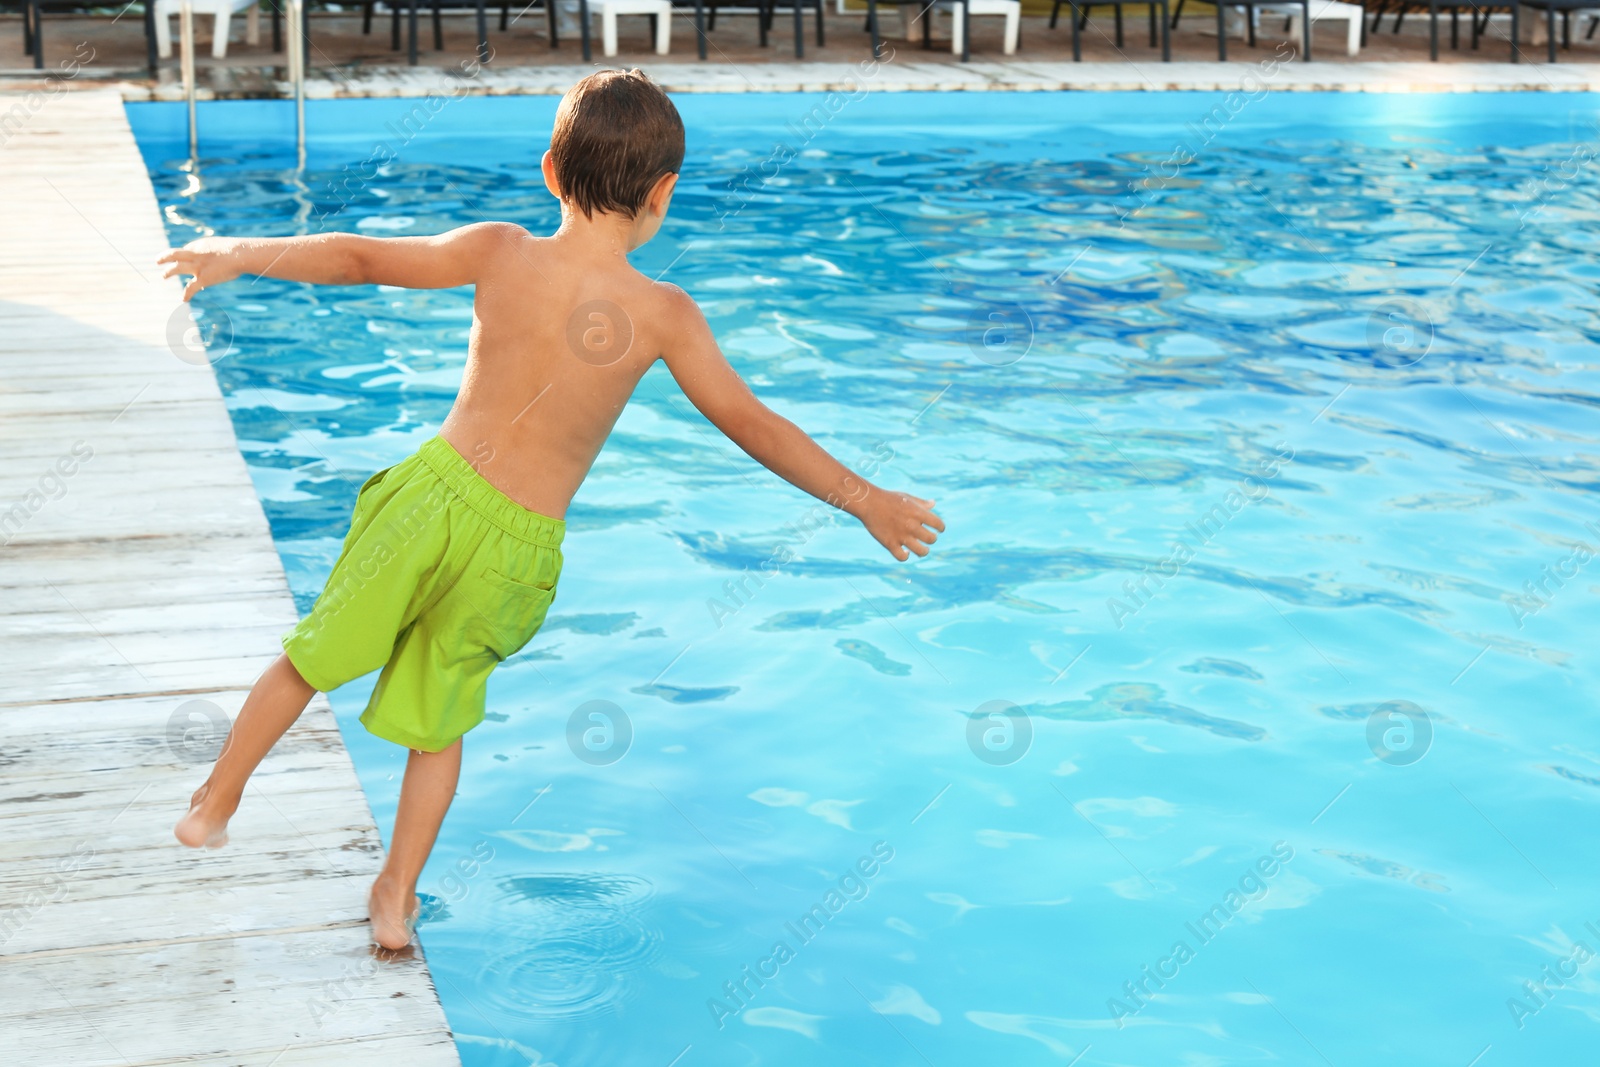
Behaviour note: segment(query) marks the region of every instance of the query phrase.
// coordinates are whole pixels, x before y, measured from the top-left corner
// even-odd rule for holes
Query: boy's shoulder
[[[670,318],[681,321],[695,321],[703,318],[703,314],[694,299],[684,290],[675,284],[656,280],[648,280],[649,287],[664,313]]]

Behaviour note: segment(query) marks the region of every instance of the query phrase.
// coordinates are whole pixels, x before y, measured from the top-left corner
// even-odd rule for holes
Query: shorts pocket
[[[483,572],[482,579],[487,596],[493,603],[484,607],[493,616],[479,621],[484,622],[483,644],[501,661],[516,654],[535,636],[544,621],[555,595],[554,579],[547,585],[522,581],[491,569]]]
[[[541,593],[553,594],[556,579],[552,578],[546,582],[529,581],[511,576],[491,568],[484,572],[484,578],[488,581],[516,593],[526,593],[530,595]]]

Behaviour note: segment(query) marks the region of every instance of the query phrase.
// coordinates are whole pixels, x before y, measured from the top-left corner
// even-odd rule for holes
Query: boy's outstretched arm
[[[191,275],[182,296],[185,301],[204,288],[230,281],[244,274],[331,285],[383,284],[418,289],[455,287],[474,283],[485,264],[527,233],[521,227],[508,223],[477,223],[434,236],[385,238],[339,233],[279,238],[206,237],[164,254],[157,262],[170,265],[164,276]]]
[[[672,306],[670,339],[662,355],[676,382],[696,408],[741,449],[783,479],[810,494],[854,516],[898,560],[924,555],[946,526],[933,509],[934,501],[882,489],[846,468],[794,424],[766,407],[725,360],[699,308],[680,290],[672,289],[667,296]]]

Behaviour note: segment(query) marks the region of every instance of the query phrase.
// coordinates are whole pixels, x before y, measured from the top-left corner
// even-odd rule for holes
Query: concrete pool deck
[[[178,846],[170,832],[249,687],[297,614],[210,365],[190,352],[177,282],[162,280],[153,260],[167,247],[159,207],[115,90],[50,96],[0,145],[0,193],[11,206],[0,223],[0,526],[0,841],[0,1063],[30,1067],[189,1064],[307,1067],[324,1064],[446,1067],[460,1063],[428,970],[419,954],[378,960],[369,947],[364,895],[381,862],[380,837],[327,703],[320,696],[251,782],[226,849],[198,854]]]

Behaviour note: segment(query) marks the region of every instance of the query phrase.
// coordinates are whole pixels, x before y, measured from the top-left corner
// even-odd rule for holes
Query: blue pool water
[[[843,101],[796,95],[683,96],[690,151],[671,220],[634,261],[699,299],[731,360],[770,404],[880,482],[936,498],[950,528],[928,560],[898,566],[849,521],[818,522],[809,502],[715,435],[658,368],[646,377],[572,509],[560,595],[544,632],[493,679],[489,720],[467,738],[463,785],[422,884],[434,906],[420,934],[466,1065],[655,1065],[1504,1065],[1584,1061],[1600,1019],[1599,732],[1595,714],[1600,528],[1600,203],[1591,160],[1600,101],[1588,95],[1383,96],[1134,94],[867,94]],[[362,479],[417,447],[444,419],[464,364],[471,293],[325,288],[262,280],[203,293],[217,373],[302,611],[320,590]],[[202,166],[186,169],[179,108],[130,106],[174,244],[201,234],[429,233],[490,216],[549,231],[558,214],[536,173],[555,99],[452,100],[405,136],[412,101],[313,103],[307,173],[280,147],[290,112],[276,103],[201,106]],[[356,724],[370,681],[332,698],[380,826],[392,821],[403,754]],[[757,582],[780,543],[797,557]]]

